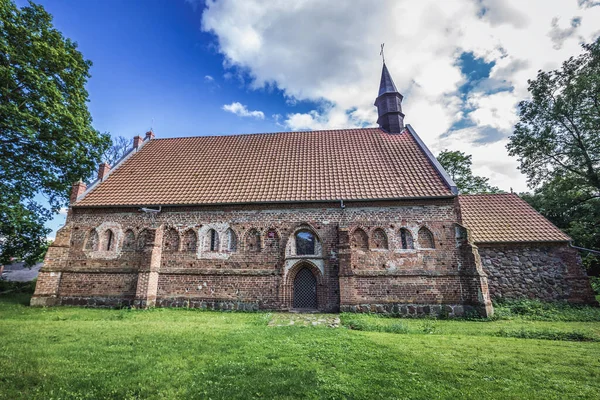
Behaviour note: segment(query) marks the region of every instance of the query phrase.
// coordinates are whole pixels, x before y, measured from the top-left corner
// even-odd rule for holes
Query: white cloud
[[[246,106],[238,102],[232,102],[234,103],[223,105],[222,108],[223,110],[227,111],[242,117],[253,117],[259,119],[264,119],[264,113],[261,111],[249,111]]]
[[[205,75],[204,80],[207,82],[213,82],[214,80],[214,78],[210,75]]]
[[[60,208],[60,209],[58,213],[60,215],[66,216],[68,211],[69,210],[65,207],[64,207]]]
[[[311,100],[321,104],[317,109],[304,113],[289,112],[280,122],[291,130],[339,128],[375,125],[377,116],[373,103],[379,82],[380,67],[379,43],[386,42],[386,62],[399,89],[405,96],[403,104],[406,122],[411,124],[435,153],[445,147],[473,153],[474,170],[483,175],[487,173],[492,183],[504,189],[526,190],[525,179],[516,169],[517,162],[508,156],[504,146],[516,120],[516,103],[528,96],[527,79],[534,78],[537,70],[556,68],[567,58],[580,52],[580,42],[589,41],[599,34],[600,7],[591,7],[589,1],[541,0],[458,0],[436,1],[382,0],[374,3],[370,0],[357,0],[350,2],[324,2],[316,0],[299,0],[291,3],[285,0],[259,1],[208,0],[202,16],[202,28],[216,35],[219,50],[225,57],[226,76],[239,78],[241,84],[254,89],[275,86],[282,90],[290,105],[299,100]],[[470,52],[486,61],[495,63],[489,78],[479,82],[466,97],[458,91],[468,78],[461,73],[458,57],[464,52]],[[467,130],[451,131],[453,124],[464,119],[475,125]],[[249,113],[243,105],[237,103],[240,111]]]
[[[475,109],[469,114],[469,118],[480,127],[487,126],[501,130],[509,134],[517,120],[515,107],[518,100],[513,93],[506,91],[502,91],[494,94],[476,93],[469,95],[467,100],[468,106]]]

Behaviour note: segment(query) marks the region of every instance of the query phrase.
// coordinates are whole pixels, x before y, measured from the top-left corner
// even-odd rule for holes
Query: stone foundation
[[[434,317],[460,317],[472,315],[473,316],[484,316],[486,311],[480,306],[475,306],[459,304],[436,304],[432,305],[414,304],[395,304],[387,303],[385,304],[373,304],[345,305],[340,308],[340,312],[361,313],[369,313],[386,314],[394,316],[411,317],[425,317],[429,316]]]

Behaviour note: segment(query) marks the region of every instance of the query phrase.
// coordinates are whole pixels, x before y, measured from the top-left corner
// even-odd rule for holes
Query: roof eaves
[[[336,199],[314,200],[296,200],[274,201],[235,202],[221,203],[178,203],[168,204],[162,203],[122,204],[100,205],[82,205],[74,204],[73,207],[78,208],[112,208],[135,207],[184,207],[207,206],[232,206],[260,204],[262,205],[269,204],[296,204],[319,203],[338,203],[365,202],[388,201],[428,200],[436,200],[451,199],[455,196],[421,196],[419,197],[376,198],[356,199]]]
[[[458,189],[456,185],[452,179],[448,174],[443,167],[431,152],[415,131],[410,124],[407,124],[406,127],[409,132],[413,137],[421,149],[428,158],[431,164],[432,164],[451,191],[453,195],[458,195]]]
[[[511,240],[513,241],[505,240],[474,240],[474,244],[480,244],[491,245],[496,244],[500,245],[515,244],[538,243],[567,243],[571,241],[570,239],[557,239],[553,240],[545,239],[543,240]]]

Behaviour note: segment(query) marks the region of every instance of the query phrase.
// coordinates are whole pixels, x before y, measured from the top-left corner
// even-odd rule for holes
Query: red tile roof
[[[378,128],[361,129],[197,137],[166,139],[154,139],[146,143],[139,152],[123,162],[105,181],[95,186],[77,202],[74,206],[168,205],[270,202],[360,200],[454,196],[448,186],[410,132],[394,135],[389,134]]]
[[[481,195],[460,195],[459,200],[463,225],[469,229],[474,242],[479,243],[524,242],[546,242],[569,241],[570,238],[515,194],[485,194]]]

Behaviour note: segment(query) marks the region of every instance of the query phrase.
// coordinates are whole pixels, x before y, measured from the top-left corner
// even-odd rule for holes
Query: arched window
[[[306,230],[300,230],[295,234],[296,250],[296,255],[314,255],[315,253],[316,238],[312,231]]]
[[[134,232],[130,229],[129,229],[125,232],[123,242],[123,250],[133,250],[135,246],[135,236]]]
[[[85,246],[85,250],[88,250],[93,251],[97,249],[98,241],[99,238],[96,229],[92,229],[88,234],[87,241],[86,239]]]
[[[217,231],[211,228],[208,232],[207,237],[209,241],[209,251],[210,251],[214,252],[219,251],[219,237]]]
[[[418,239],[419,247],[425,249],[431,249],[435,248],[434,239],[434,237],[430,230],[424,227],[423,227],[419,230],[418,235]]]
[[[237,250],[237,242],[238,242],[236,233],[230,228],[229,228],[226,233],[227,241],[227,250],[230,252],[236,252]]]
[[[360,250],[368,250],[368,237],[365,231],[360,228],[358,228],[353,232],[352,237],[352,247],[353,247]]]
[[[138,249],[143,250],[150,239],[150,234],[148,230],[144,229],[139,233],[137,243],[138,245]]]
[[[400,231],[400,237],[402,249],[414,249],[413,239],[412,235],[409,230],[405,229],[406,228],[401,228]]]
[[[387,236],[382,228],[378,228],[373,231],[372,236],[372,242],[375,248],[382,249],[388,249],[388,243]]]
[[[114,235],[112,231],[113,230],[108,229],[103,233],[102,242],[102,249],[106,251],[110,251],[114,249]]]
[[[163,242],[163,247],[164,251],[169,252],[175,252],[179,250],[180,239],[177,230],[170,228],[164,233]]]
[[[197,236],[194,230],[190,229],[185,232],[184,237],[184,249],[189,252],[195,252],[197,248]]]
[[[277,230],[273,229],[269,229],[266,234],[265,239],[265,247],[269,248],[274,251],[277,251],[279,247],[280,242],[280,238],[278,233]]]
[[[255,229],[251,229],[246,235],[246,248],[248,251],[259,252],[261,251],[261,239],[259,231]]]

